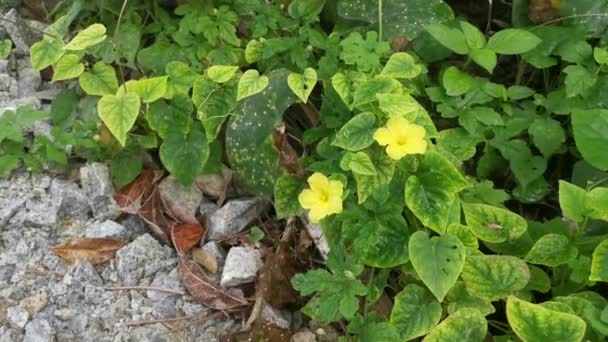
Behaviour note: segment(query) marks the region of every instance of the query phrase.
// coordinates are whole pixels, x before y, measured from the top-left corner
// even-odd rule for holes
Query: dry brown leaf
[[[119,249],[126,245],[126,242],[121,240],[106,238],[77,238],[52,247],[50,249],[59,256],[68,262],[73,264],[80,260],[88,259],[94,265],[103,263],[111,260]]]
[[[199,224],[195,224],[185,223],[183,224],[177,224],[173,225],[171,232],[173,243],[177,251],[181,254],[185,254],[189,252],[193,247],[199,244],[204,233],[204,228]]]
[[[217,259],[206,251],[197,247],[196,249],[193,249],[192,254],[193,261],[202,266],[210,272],[215,274],[218,269]]]
[[[529,5],[528,12],[528,16],[531,21],[536,24],[542,24],[560,18],[560,14],[561,0],[530,0]]]
[[[275,149],[279,152],[279,166],[283,169],[289,173],[294,174],[303,175],[304,171],[299,162],[299,157],[297,153],[293,147],[292,147],[287,138],[287,134],[285,125],[281,124],[274,129],[272,137],[273,141],[273,145]]]
[[[163,173],[160,171],[148,170],[144,170],[139,177],[119,191],[115,196],[117,204],[121,211],[132,214],[138,214],[139,210],[140,210],[146,194],[150,194],[152,189],[155,185],[162,177]]]
[[[152,229],[156,236],[165,242],[169,242],[169,237],[171,228],[175,223],[164,214],[160,193],[157,186],[153,186],[150,195],[144,195],[144,200],[138,214],[149,226]]]
[[[245,298],[236,296],[228,293],[219,286],[210,282],[205,276],[199,266],[182,255],[179,260],[179,268],[184,286],[186,287],[193,298],[198,302],[212,309],[227,311],[246,307],[249,303]]]
[[[267,302],[274,307],[279,308],[283,308],[288,305],[298,303],[298,295],[291,285],[291,278],[302,269],[296,260],[289,251],[289,245],[282,240],[279,244],[275,253],[271,253],[266,259],[264,265],[260,271],[256,285],[256,289]]]

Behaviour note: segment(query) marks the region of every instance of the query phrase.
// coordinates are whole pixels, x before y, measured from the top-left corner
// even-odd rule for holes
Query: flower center
[[[320,191],[318,194],[318,196],[319,202],[323,203],[327,203],[328,201],[329,196],[327,192],[328,191]]]
[[[408,140],[407,141],[407,137],[403,135],[401,135],[396,139],[396,143],[401,146],[406,145]]]

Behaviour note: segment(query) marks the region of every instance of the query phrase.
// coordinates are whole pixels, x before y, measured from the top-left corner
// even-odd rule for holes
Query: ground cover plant
[[[302,0],[280,1],[244,0],[186,1],[73,1],[64,1],[51,13],[53,22],[31,50],[31,62],[36,71],[52,71],[52,81],[66,84],[47,113],[23,107],[0,116],[0,175],[21,167],[34,171],[79,160],[111,162],[116,188],[155,178],[145,172],[143,155],[151,155],[186,187],[202,174],[220,174],[223,162],[233,170],[238,187],[249,193],[274,199],[277,220],[305,217],[321,226],[331,249],[325,264],[292,277],[287,285],[299,292],[303,312],[312,319],[340,327],[343,341],[603,341],[608,335],[608,222],[608,103],[606,99],[608,79],[607,1],[504,1],[479,15],[478,1],[448,3],[438,0]],[[28,124],[45,118],[52,122],[54,139],[23,134]],[[10,55],[10,43],[1,43],[1,55]]]

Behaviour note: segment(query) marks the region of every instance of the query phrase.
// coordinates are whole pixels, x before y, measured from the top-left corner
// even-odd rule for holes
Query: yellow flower
[[[427,142],[425,139],[426,130],[421,126],[411,123],[402,117],[391,117],[388,121],[385,127],[379,128],[374,134],[374,138],[381,146],[387,146],[386,151],[389,157],[395,160],[399,160],[406,155],[411,154],[425,154],[427,147]]]
[[[342,212],[342,202],[343,186],[340,181],[332,180],[320,173],[317,172],[308,178],[308,184],[310,185],[310,189],[306,189],[301,192],[298,199],[302,207],[310,210],[309,215],[310,218],[313,223],[317,223],[322,219],[330,215]]]

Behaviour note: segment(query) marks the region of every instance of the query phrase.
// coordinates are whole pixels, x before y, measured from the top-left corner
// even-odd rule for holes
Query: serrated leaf
[[[303,103],[307,102],[309,97],[312,92],[317,81],[317,74],[315,70],[311,68],[306,68],[302,74],[293,73],[289,74],[287,82],[290,88]]]
[[[0,59],[5,59],[9,57],[11,53],[13,44],[11,40],[9,39],[5,39],[0,41]]]
[[[564,81],[566,93],[566,96],[569,98],[584,94],[594,86],[597,82],[597,76],[592,72],[586,68],[582,66],[578,65],[570,65],[565,68],[561,71],[567,76]]]
[[[332,145],[351,151],[358,151],[370,146],[374,142],[373,137],[375,130],[374,128],[376,119],[374,114],[368,112],[364,112],[355,116],[342,126],[336,135],[336,137]]]
[[[80,86],[87,94],[96,96],[113,95],[118,91],[118,83],[115,71],[113,67],[102,62],[97,62],[90,71],[85,72],[80,76],[79,81]]]
[[[209,156],[209,146],[206,138],[201,129],[193,128],[188,135],[171,132],[163,142],[159,152],[161,161],[168,171],[179,180],[182,185],[189,187],[193,182],[196,177],[200,175]]]
[[[277,218],[281,219],[299,215],[305,212],[297,200],[298,196],[305,186],[304,180],[300,177],[293,175],[283,175],[277,179],[274,188],[274,195],[275,207]]]
[[[443,321],[422,340],[424,342],[440,342],[449,341],[476,342],[484,340],[487,333],[487,322],[485,318],[478,310],[468,308],[464,308],[451,315]]]
[[[599,281],[608,282],[608,240],[604,240],[598,245],[594,251],[592,256],[591,271],[589,278],[589,280],[594,281]]]
[[[577,110],[572,113],[572,124],[576,146],[581,153],[585,160],[595,167],[604,170],[608,170],[608,156],[603,149],[608,145],[608,110],[602,109],[595,109],[593,110]]]
[[[525,257],[525,260],[531,263],[554,267],[567,263],[575,259],[578,253],[578,251],[574,245],[570,243],[569,239],[565,236],[560,234],[547,234],[536,241],[532,248]]]
[[[433,329],[440,321],[442,314],[442,310],[441,305],[429,291],[424,288],[414,284],[407,285],[395,298],[393,309],[391,313],[390,321],[400,335],[403,340],[409,340],[419,336],[423,336]]]
[[[126,145],[127,134],[133,126],[138,116],[141,103],[139,97],[134,92],[121,95],[106,95],[101,98],[98,103],[98,114],[110,131],[123,147]]]
[[[443,301],[446,294],[455,283],[464,267],[466,253],[465,248],[458,238],[448,235],[430,238],[425,232],[419,231],[411,236],[408,244],[410,260],[417,273],[439,302]]]
[[[509,296],[507,300],[507,318],[511,327],[517,336],[526,341],[582,341],[585,334],[586,324],[582,319],[574,315],[550,310],[539,305],[526,302],[514,296]]]
[[[422,71],[422,67],[418,65],[410,54],[403,52],[398,52],[391,55],[391,56],[380,74],[389,77],[397,78],[410,79],[417,77]]]
[[[480,298],[492,301],[504,298],[511,294],[524,288],[528,283],[530,279],[530,272],[525,262],[517,257],[506,255],[482,255],[478,256],[468,256],[462,273],[462,277],[469,292]]]
[[[97,44],[101,42],[106,39],[106,28],[103,24],[95,23],[81,31],[65,46],[65,50],[69,50],[76,51],[84,50],[89,47]]]
[[[118,89],[117,94],[121,94],[125,92],[133,92],[137,94],[141,99],[145,103],[150,103],[155,101],[163,97],[167,90],[167,84],[168,76],[161,76],[159,77],[155,77],[136,80],[132,80],[128,81],[122,86]]]
[[[484,204],[464,203],[463,206],[467,225],[478,238],[483,241],[495,243],[504,242],[508,240],[513,240],[519,237],[527,231],[527,222],[520,216],[510,211]]]
[[[214,65],[207,69],[208,78],[217,83],[224,83],[228,81],[233,78],[239,68],[238,66]]]
[[[245,72],[241,77],[238,84],[237,97],[237,102],[245,98],[259,93],[263,91],[269,84],[269,80],[267,76],[260,76],[258,71],[253,69],[245,71]]]
[[[39,71],[51,65],[59,60],[63,56],[64,52],[64,44],[62,40],[50,37],[51,36],[45,36],[42,40],[32,45],[30,52],[31,63],[34,70]]]
[[[85,68],[83,63],[81,63],[81,59],[78,55],[70,54],[66,54],[57,61],[53,66],[53,81],[58,81],[65,80],[78,77],[83,73]]]
[[[506,55],[521,54],[533,49],[542,42],[540,38],[533,34],[523,29],[504,29],[491,36],[487,43],[486,48],[493,50],[497,53]]]

